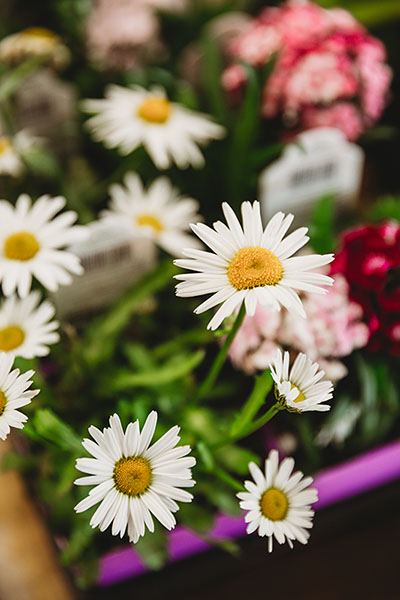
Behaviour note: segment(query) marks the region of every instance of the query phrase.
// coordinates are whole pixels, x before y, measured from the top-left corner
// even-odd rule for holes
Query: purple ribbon
[[[367,491],[394,480],[400,477],[400,440],[368,452],[346,462],[326,469],[316,475],[313,484],[318,490],[319,501],[312,506],[317,510]],[[133,549],[129,546],[114,550],[106,554],[101,560],[100,568],[99,585],[106,586],[146,572],[147,569]],[[210,545],[200,538],[194,533],[178,525],[175,530],[169,532],[169,549],[172,562],[209,549]],[[237,518],[224,515],[218,515],[213,529],[210,535],[216,539],[234,539],[246,534],[246,525],[243,518]]]

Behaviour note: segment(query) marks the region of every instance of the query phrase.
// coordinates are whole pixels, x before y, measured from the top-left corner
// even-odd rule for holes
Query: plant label
[[[324,195],[334,195],[338,207],[351,209],[356,203],[361,183],[364,159],[363,150],[355,144],[348,141],[340,130],[332,128],[316,128],[303,133],[287,146],[281,157],[269,166],[261,173],[259,181],[259,196],[264,217],[268,219],[278,211],[289,212],[302,219],[309,219],[315,205]]]
[[[97,221],[88,225],[89,235],[85,240],[72,245],[67,249],[79,257],[85,270],[81,276],[74,276],[72,284],[68,286],[61,286],[52,296],[59,317],[63,317],[90,312],[105,307],[122,295],[125,290],[155,265],[156,250],[152,241],[144,238],[133,237],[131,232],[112,224]]]

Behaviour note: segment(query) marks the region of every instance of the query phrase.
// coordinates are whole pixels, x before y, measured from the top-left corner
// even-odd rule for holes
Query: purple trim
[[[400,477],[400,440],[399,440],[359,456],[344,463],[324,470],[315,476],[314,485],[318,490],[319,499],[314,508],[319,509],[359,494],[394,480]],[[106,586],[131,577],[145,573],[147,569],[130,546],[107,553],[101,560],[99,585]],[[177,561],[183,558],[209,549],[210,545],[185,528],[179,526],[169,534],[169,541],[171,561]],[[219,515],[216,520],[211,536],[218,539],[235,538],[243,536],[246,530],[246,525],[243,519]]]

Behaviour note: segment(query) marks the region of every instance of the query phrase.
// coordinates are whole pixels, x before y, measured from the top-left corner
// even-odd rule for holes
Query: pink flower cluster
[[[286,347],[295,352],[303,352],[314,361],[318,361],[329,379],[337,380],[345,376],[347,371],[343,363],[336,359],[349,355],[354,349],[366,346],[369,336],[368,326],[362,322],[363,312],[360,305],[349,300],[349,287],[344,277],[340,275],[336,275],[332,286],[326,295],[304,294],[303,303],[308,319],[300,319],[285,310],[280,313],[259,305],[254,317],[245,317],[243,324],[236,336],[230,350],[230,358],[235,365],[250,374],[260,369],[266,369],[276,352],[277,347]]]
[[[327,126],[340,128],[350,140],[354,140],[382,114],[393,72],[385,63],[386,55],[384,46],[379,40],[369,35],[362,25],[355,20],[349,12],[339,8],[327,10],[309,1],[291,0],[278,7],[269,7],[263,10],[229,46],[230,57],[245,61],[256,67],[265,65],[276,56],[274,67],[265,85],[261,110],[264,117],[271,118],[282,115],[284,124],[295,133],[314,127]],[[235,97],[246,81],[246,72],[240,64],[232,64],[223,73],[223,85]]]

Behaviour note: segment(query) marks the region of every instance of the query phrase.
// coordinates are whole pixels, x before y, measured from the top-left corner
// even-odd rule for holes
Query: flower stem
[[[262,416],[260,418],[253,422],[236,434],[230,434],[223,439],[210,446],[213,450],[222,446],[236,442],[245,437],[258,430],[275,416],[278,412],[284,408],[281,402],[278,401]]]
[[[197,401],[204,397],[208,394],[220,372],[226,358],[227,354],[235,336],[243,321],[245,314],[245,304],[243,302],[237,315],[233,325],[222,346],[207,376],[199,388],[194,401]]]
[[[241,433],[252,420],[265,401],[266,397],[271,389],[273,381],[269,369],[260,375],[256,376],[254,387],[252,392],[233,422],[230,432],[231,435],[236,435]]]
[[[213,473],[222,481],[228,485],[232,488],[237,491],[246,491],[244,486],[243,485],[243,484],[233,477],[228,473],[222,469],[216,466],[215,466],[213,470]]]

